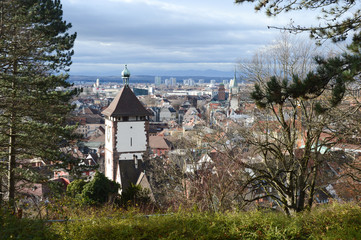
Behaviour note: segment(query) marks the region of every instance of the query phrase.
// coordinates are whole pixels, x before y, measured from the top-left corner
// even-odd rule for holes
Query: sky
[[[237,5],[231,0],[62,0],[64,14],[62,18],[73,25],[71,32],[77,32],[77,37],[74,48],[73,62],[70,73],[72,75],[103,76],[115,76],[120,75],[125,63],[132,74],[139,75],[186,75],[191,72],[198,75],[210,75],[217,71],[222,71],[232,76],[236,64],[239,60],[248,59],[259,49],[272,43],[279,35],[279,31],[267,28],[267,26],[285,26],[290,22],[290,18],[297,22],[315,21],[315,16],[302,14],[285,15],[269,18],[262,12],[255,12],[251,3]]]

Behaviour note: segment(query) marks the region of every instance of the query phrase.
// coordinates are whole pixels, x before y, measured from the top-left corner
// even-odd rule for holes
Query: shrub
[[[44,221],[40,220],[26,219],[19,219],[12,215],[0,212],[0,239],[18,239],[25,240],[42,239],[46,240],[55,239],[59,239],[59,236],[51,229],[46,225]]]
[[[143,206],[151,203],[151,200],[149,196],[150,192],[149,189],[144,189],[139,185],[137,185],[131,184],[128,188],[123,191],[121,197],[121,206],[126,208],[129,206],[137,206],[141,205]]]
[[[83,190],[84,186],[87,183],[82,179],[77,179],[70,183],[67,187],[67,194],[72,197],[76,197],[76,195],[81,194]]]
[[[110,180],[103,174],[99,172],[96,172],[96,173],[92,180],[84,185],[83,189],[81,194],[82,200],[84,203],[92,205],[96,205],[103,204],[113,199],[118,193],[120,186],[119,184],[115,182]]]

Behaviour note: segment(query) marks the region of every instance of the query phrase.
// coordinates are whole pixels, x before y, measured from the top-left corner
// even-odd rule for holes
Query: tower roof
[[[236,73],[236,67],[234,73],[234,77],[235,78],[231,79],[230,83],[229,88],[238,88],[238,83]]]
[[[121,74],[122,76],[122,78],[129,78],[130,77],[130,73],[128,69],[127,70],[127,65],[125,65],[124,69]]]
[[[125,85],[120,91],[111,103],[108,108],[107,108],[101,113],[109,117],[132,116],[149,116],[151,115],[145,108],[138,99],[128,85]]]

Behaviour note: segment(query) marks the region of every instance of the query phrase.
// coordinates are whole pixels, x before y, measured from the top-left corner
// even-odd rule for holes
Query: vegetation
[[[310,32],[310,36],[321,42],[328,39],[331,39],[336,42],[345,40],[350,33],[355,36],[360,34],[361,18],[361,10],[357,0],[334,0],[326,1],[304,0],[270,0],[266,1],[256,0],[235,0],[235,3],[239,3],[250,2],[255,3],[255,11],[265,10],[268,16],[277,16],[283,12],[302,11],[312,11],[319,10],[320,12],[316,26],[301,26],[299,25],[295,26],[293,21],[289,27],[276,27],[276,28],[295,32],[306,31]]]
[[[359,129],[355,119],[359,114],[360,102],[351,95],[352,88],[358,88],[357,81],[361,72],[361,41],[359,29],[360,25],[360,11],[355,1],[314,1],[310,0],[300,1],[289,1],[283,0],[261,1],[252,0],[248,2],[257,2],[256,10],[266,9],[268,15],[276,16],[284,11],[290,11],[320,9],[325,14],[323,18],[324,22],[318,27],[296,27],[284,28],[292,31],[311,31],[311,37],[315,37],[319,40],[324,39],[331,39],[335,42],[345,40],[348,33],[353,32],[353,41],[344,53],[337,56],[328,58],[318,57],[313,58],[317,65],[316,69],[306,69],[313,65],[304,60],[303,52],[298,49],[296,53],[288,51],[291,44],[283,46],[284,52],[277,50],[278,55],[272,56],[271,61],[260,61],[256,58],[256,63],[262,67],[262,63],[275,69],[274,75],[270,75],[270,71],[260,71],[252,66],[248,70],[254,74],[250,75],[256,80],[251,97],[260,109],[257,123],[246,137],[253,149],[255,154],[252,162],[245,165],[252,170],[247,188],[251,189],[253,196],[250,200],[256,200],[269,197],[289,214],[307,209],[311,209],[317,189],[322,166],[328,161],[336,162],[342,160],[332,157],[330,152],[333,146],[341,142],[345,143]],[[306,66],[296,71],[292,68],[296,65]],[[354,13],[352,17],[343,19],[343,16]],[[292,56],[296,56],[300,63],[293,61]],[[248,0],[237,0],[237,4]],[[279,45],[284,44],[281,40]]]
[[[361,239],[361,208],[356,205],[347,204],[341,205],[322,205],[310,213],[301,213],[291,218],[279,213],[258,211],[222,214],[211,214],[207,213],[178,211],[177,213],[162,215],[145,216],[135,212],[108,212],[101,214],[97,212],[87,211],[70,217],[68,222],[57,222],[49,224],[39,220],[19,219],[12,216],[0,216],[0,236],[4,239],[70,239],[74,240],[89,239],[203,239]]]
[[[66,88],[71,85],[66,81],[68,77],[67,72],[71,63],[72,49],[77,34],[69,34],[70,24],[62,19],[62,7],[59,0],[5,0],[0,2],[0,87],[1,102],[0,107],[0,158],[7,160],[7,168],[0,172],[0,179],[6,176],[8,180],[3,182],[6,188],[10,208],[15,209],[15,195],[17,183],[20,179],[24,181],[34,181],[36,173],[29,168],[19,168],[20,163],[27,166],[23,160],[37,158],[41,159],[47,163],[53,162],[65,164],[69,164],[69,157],[58,149],[66,146],[67,140],[71,138],[72,129],[64,124],[71,109],[69,101],[77,91],[57,91],[57,87]]]
[[[92,180],[88,182],[83,181],[85,180],[80,179],[73,181],[67,188],[67,192],[71,197],[75,197],[81,202],[85,204],[92,205],[97,205],[104,204],[108,202],[112,202],[118,193],[120,186],[119,184],[115,182],[110,180],[102,173],[96,172]]]
[[[149,189],[144,189],[139,185],[137,185],[131,184],[128,188],[123,191],[121,195],[120,203],[122,207],[127,208],[131,206],[134,207],[141,206],[141,207],[151,203],[151,199],[149,195],[150,193]]]
[[[13,215],[4,214],[3,212],[0,212],[0,239],[20,239],[24,240],[43,239],[55,239],[58,237],[53,230],[49,228],[49,226],[45,224],[45,222],[41,220],[27,219],[20,219]]]

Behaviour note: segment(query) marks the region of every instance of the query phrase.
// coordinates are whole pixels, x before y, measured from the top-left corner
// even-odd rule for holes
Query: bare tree
[[[234,132],[224,133],[226,132],[209,129],[187,133],[186,137],[174,141],[176,150],[168,154],[170,159],[150,159],[152,173],[151,177],[155,191],[155,195],[159,203],[164,207],[178,206],[189,207],[197,206],[197,209],[211,211],[224,211],[237,208],[242,208],[244,204],[242,193],[242,184],[246,181],[240,173],[243,167],[241,159],[242,151],[242,146],[239,142],[238,134]]]
[[[359,61],[349,64],[351,58],[358,59],[353,55],[345,55],[327,59],[315,58],[315,62],[319,66],[312,64],[312,51],[308,52],[306,48],[290,48],[291,44],[280,41],[280,48],[272,47],[266,58],[256,55],[253,67],[244,68],[255,83],[255,88],[251,95],[259,109],[257,117],[258,121],[247,134],[249,143],[253,146],[255,157],[245,162],[246,167],[253,172],[249,176],[248,190],[262,192],[250,200],[256,200],[267,197],[272,198],[288,215],[312,207],[318,179],[322,164],[329,159],[328,154],[334,145],[343,141],[352,131],[350,127],[352,118],[359,108],[359,104],[355,102],[351,105],[346,103],[347,89],[358,73],[358,67]],[[296,47],[300,44],[293,43]]]
[[[321,55],[321,48],[316,46],[313,41],[284,32],[269,45],[264,47],[255,53],[250,62],[245,59],[241,59],[239,62],[239,69],[249,82],[256,82],[262,84],[264,80],[274,76],[281,79],[292,78],[296,73],[300,78],[304,78],[308,72],[315,69],[316,65],[314,61],[314,57]]]

